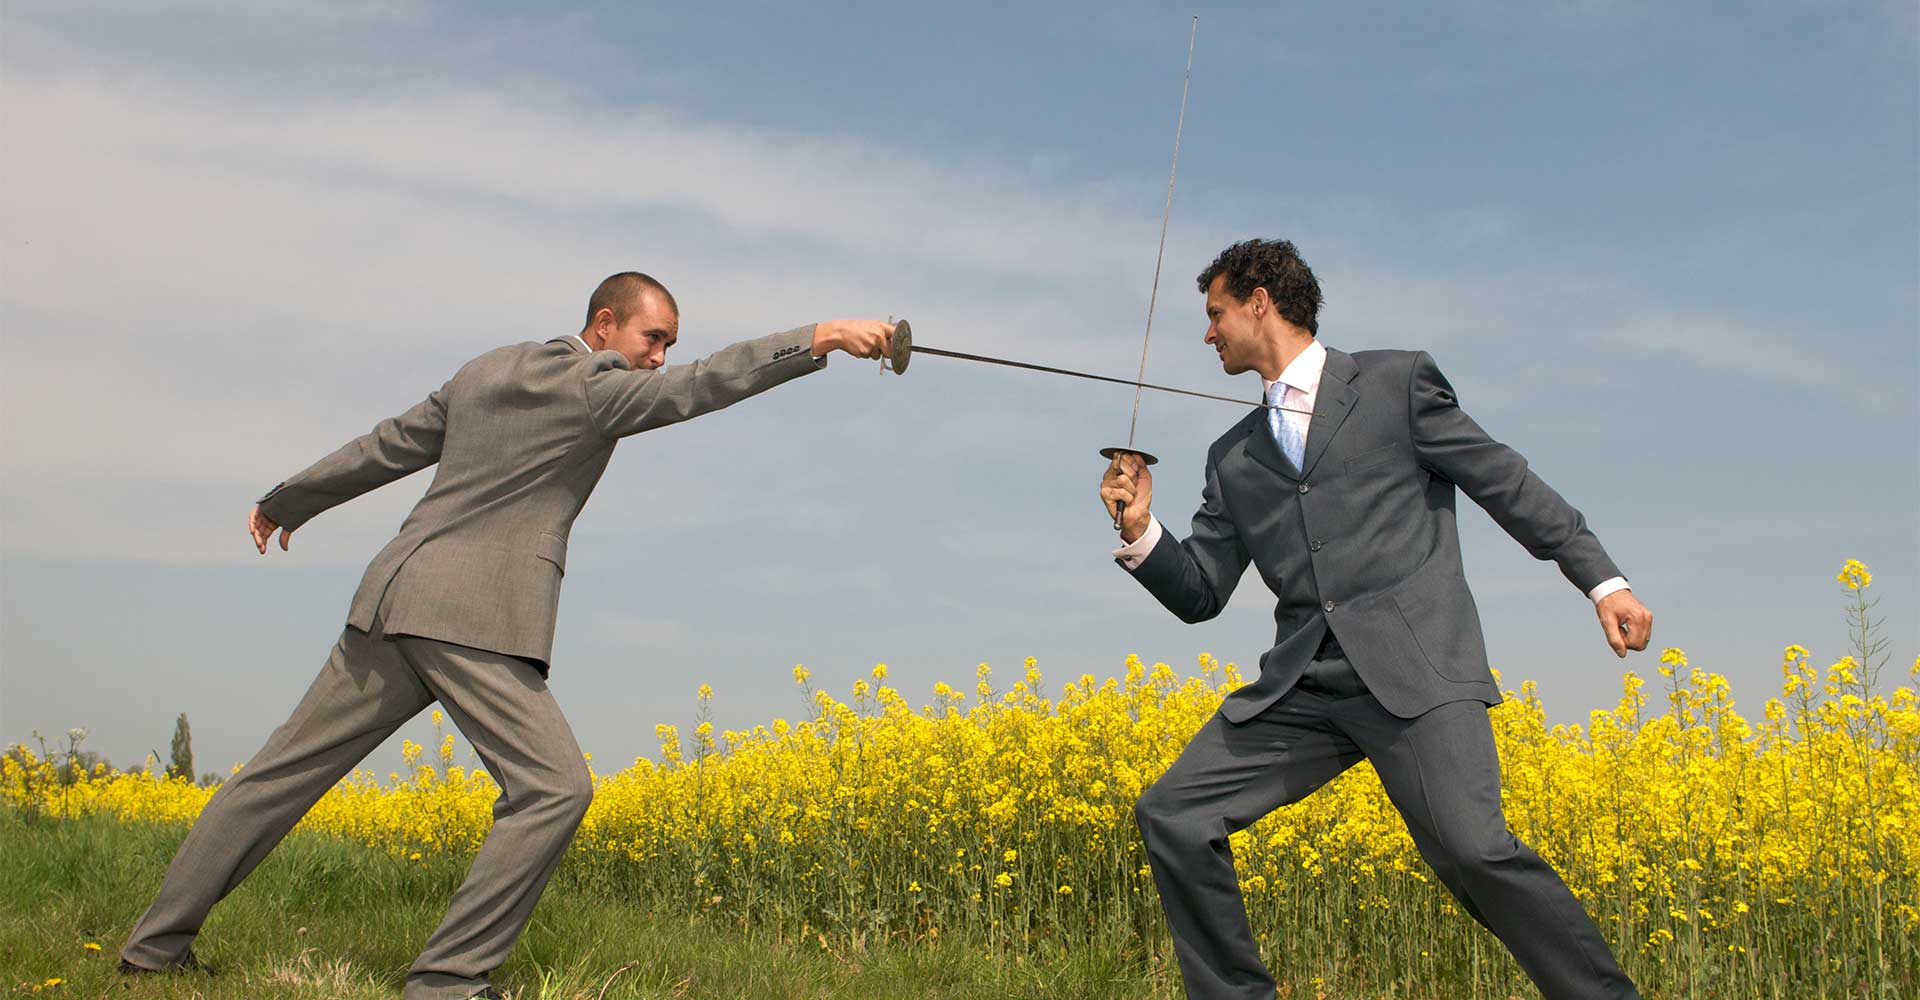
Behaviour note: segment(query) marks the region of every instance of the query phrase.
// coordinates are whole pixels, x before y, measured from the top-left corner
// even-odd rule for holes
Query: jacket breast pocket
[[[1385,445],[1365,450],[1353,455],[1346,459],[1344,466],[1347,472],[1351,473],[1377,466],[1391,461],[1398,456],[1404,453],[1398,443],[1390,443]]]

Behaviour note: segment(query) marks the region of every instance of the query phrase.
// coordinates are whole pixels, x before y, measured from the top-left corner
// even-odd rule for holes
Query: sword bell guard
[[[891,343],[891,352],[887,362],[891,371],[897,374],[903,374],[909,363],[913,352],[911,327],[907,320],[903,318],[896,321]]]
[[[1150,466],[1156,464],[1158,460],[1155,456],[1130,446],[1111,446],[1100,449],[1100,456],[1112,460],[1117,454],[1128,453],[1140,456],[1146,465]]]

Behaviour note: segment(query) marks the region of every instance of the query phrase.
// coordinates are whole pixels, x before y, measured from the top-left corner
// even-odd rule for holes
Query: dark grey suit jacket
[[[1449,384],[1426,352],[1371,351],[1350,355],[1329,349],[1300,469],[1294,469],[1274,441],[1262,410],[1254,410],[1209,447],[1202,504],[1184,541],[1167,532],[1132,574],[1164,605],[1188,623],[1217,616],[1251,561],[1277,598],[1275,644],[1261,658],[1258,679],[1228,696],[1220,711],[1231,721],[1247,721],[1274,703],[1299,680],[1330,629],[1370,692],[1392,713],[1408,719],[1446,702],[1471,698],[1497,705],[1502,697],[1490,674],[1480,620],[1463,572],[1455,518],[1456,485],[1537,558],[1553,561],[1582,593],[1620,574],[1577,510],[1530,470],[1523,456],[1492,439],[1460,409]]]
[[[502,347],[476,358],[422,402],[290,478],[261,499],[262,512],[289,530],[347,500],[437,462],[435,478],[394,539],[373,559],[353,599],[346,624],[368,632],[385,598],[384,633],[426,637],[519,657],[547,670],[571,526],[603,473],[619,438],[716,410],[823,366],[811,357],[812,325],[733,345],[691,364],[637,372],[617,351],[590,352],[574,337]]]

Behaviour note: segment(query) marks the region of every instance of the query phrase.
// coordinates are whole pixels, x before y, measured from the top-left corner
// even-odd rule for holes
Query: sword
[[[1190,88],[1192,59],[1198,21],[1197,15],[1192,20],[1184,81],[1169,173],[1169,181],[1143,342],[1139,373],[1133,381],[1023,362],[912,345],[910,324],[902,320],[896,326],[890,356],[881,359],[882,368],[902,374],[914,352],[1132,386],[1136,389],[1127,445],[1102,448],[1099,454],[1110,460],[1123,453],[1137,455],[1147,465],[1157,464],[1157,458],[1132,446],[1142,390],[1147,389],[1262,408],[1304,413],[1310,412],[1261,402],[1253,403],[1227,397],[1147,383],[1144,376],[1148,349],[1173,195],[1185,109]],[[1113,525],[1116,531],[1121,530],[1126,505],[1117,501]]]
[[[1157,301],[1157,288],[1164,256],[1164,247],[1174,189],[1185,108],[1190,87],[1192,58],[1197,31],[1198,15],[1192,18],[1186,68],[1170,167],[1168,187],[1147,316],[1137,383],[1143,383],[1153,318]],[[1101,456],[1113,460],[1119,453],[1131,453],[1139,456],[1146,465],[1156,464],[1157,459],[1150,454],[1133,448],[1133,443],[1140,399],[1140,388],[1137,386],[1129,428],[1128,444],[1123,447],[1113,446],[1100,449]],[[1126,504],[1117,502],[1113,525],[1116,531],[1121,530]]]
[[[903,373],[914,353],[1033,371],[1135,387],[1137,397],[1140,390],[1148,389],[1191,397],[1218,401],[1241,406],[1310,414],[1314,411],[1284,407],[1259,401],[1252,401],[1180,388],[1032,363],[925,346],[914,343],[910,323],[904,319],[896,322],[891,353],[883,362],[894,373]]]

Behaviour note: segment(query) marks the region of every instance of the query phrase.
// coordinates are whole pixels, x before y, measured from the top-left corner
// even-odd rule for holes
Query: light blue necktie
[[[1296,470],[1302,470],[1304,455],[1304,435],[1295,422],[1287,419],[1280,407],[1285,397],[1286,385],[1276,381],[1267,392],[1267,403],[1274,408],[1268,410],[1268,422],[1275,441]]]

